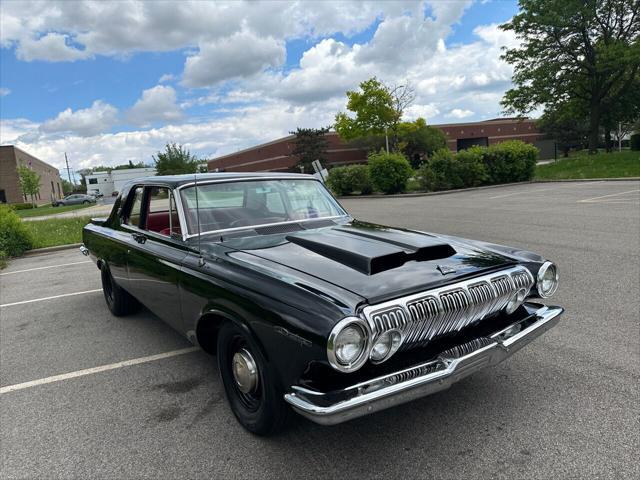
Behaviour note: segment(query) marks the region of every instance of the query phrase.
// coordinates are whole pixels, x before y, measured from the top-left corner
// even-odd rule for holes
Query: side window
[[[181,233],[178,216],[172,192],[167,187],[148,187],[148,205],[145,229],[151,231],[168,236]]]
[[[133,199],[130,203],[130,207],[129,211],[125,213],[124,218],[124,223],[133,226],[139,226],[140,222],[141,209],[142,205],[143,193],[143,187],[136,187],[134,191],[130,194],[133,195]]]

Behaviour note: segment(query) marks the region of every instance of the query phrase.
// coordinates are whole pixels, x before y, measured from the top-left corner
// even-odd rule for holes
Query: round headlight
[[[354,317],[344,319],[337,324],[333,329],[329,337],[327,348],[328,359],[331,365],[338,370],[343,371],[354,371],[361,367],[366,361],[367,357],[366,353],[369,343],[369,335],[367,325],[363,320]]]
[[[526,294],[526,290],[520,289],[512,294],[505,308],[506,313],[509,314],[513,313],[522,303],[524,301]]]
[[[538,272],[537,279],[537,289],[538,293],[541,298],[547,298],[553,295],[556,291],[558,287],[558,282],[559,278],[557,268],[552,262],[545,262]]]
[[[388,359],[398,348],[401,342],[401,333],[397,330],[391,330],[382,333],[375,341],[371,350],[370,358],[373,363],[379,363]]]
[[[335,345],[335,349],[336,357],[341,364],[346,365],[352,364],[356,361],[363,351],[365,346],[365,335],[362,329],[358,325],[353,325],[345,328],[340,332],[336,338]]]

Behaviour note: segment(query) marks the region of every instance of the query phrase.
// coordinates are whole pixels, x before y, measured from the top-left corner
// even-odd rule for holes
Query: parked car
[[[123,188],[108,218],[94,219],[84,228],[82,252],[92,258],[100,269],[106,305],[115,316],[126,315],[140,303],[207,352],[216,355],[222,381],[233,413],[245,428],[257,434],[270,434],[282,426],[291,409],[320,424],[336,424],[448,388],[453,383],[485,367],[499,363],[557,323],[563,308],[539,304],[535,299],[551,297],[559,286],[557,266],[536,254],[524,250],[454,237],[357,221],[346,212],[318,179],[308,175],[292,174],[219,173],[198,175],[162,176],[134,181]]]
[[[56,207],[59,206],[71,205],[84,204],[96,203],[96,199],[93,195],[79,194],[71,194],[62,199],[54,200],[52,202],[52,206]]]

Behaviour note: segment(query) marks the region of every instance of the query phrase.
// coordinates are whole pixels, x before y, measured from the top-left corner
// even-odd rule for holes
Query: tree
[[[628,90],[637,79],[640,67],[640,2],[636,0],[520,0],[520,12],[500,28],[515,33],[519,41],[519,47],[508,49],[502,58],[514,66],[513,82],[515,86],[506,92],[502,102],[507,112],[527,113],[541,106],[554,109],[560,104],[570,101],[580,102],[589,119],[589,151],[596,152],[603,116],[616,98]]]
[[[568,158],[569,152],[572,148],[580,147],[584,148],[588,142],[589,126],[587,117],[569,102],[565,102],[546,109],[542,116],[536,123],[537,127],[550,138],[554,140],[559,148],[563,151],[564,156]]]
[[[31,202],[35,207],[35,196],[40,192],[40,176],[33,170],[21,164],[17,169],[19,180],[19,186],[26,200],[28,195],[30,196]]]
[[[313,160],[318,160],[322,162],[327,160],[328,141],[325,136],[329,131],[329,127],[325,127],[317,129],[311,128],[300,128],[299,126],[295,132],[288,132],[295,136],[294,142],[294,149],[289,155],[298,159],[296,166],[301,167],[304,172],[309,173],[313,172],[312,165]]]
[[[401,122],[398,126],[398,147],[410,161],[413,168],[418,168],[424,155],[430,157],[436,151],[447,146],[447,140],[445,134],[439,129],[434,127],[428,126],[424,118],[419,118],[413,122]]]
[[[73,192],[76,186],[67,180],[63,179],[61,179],[62,188],[64,196],[68,195]]]
[[[196,156],[190,154],[189,150],[175,143],[167,143],[164,152],[159,152],[153,158],[158,175],[169,175],[195,173],[197,172],[199,162]]]
[[[355,114],[354,119],[343,112],[339,112],[335,118],[335,128],[340,137],[348,141],[368,136],[385,135],[391,127],[399,122],[401,115],[396,109],[395,99],[390,89],[375,77],[360,83],[360,91],[347,91],[347,109]]]

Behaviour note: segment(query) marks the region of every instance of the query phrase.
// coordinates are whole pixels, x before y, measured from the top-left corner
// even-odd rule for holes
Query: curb
[[[79,243],[73,243],[75,244],[70,244],[41,248],[29,250],[23,253],[23,257],[34,256],[54,252],[66,250],[70,250],[76,248],[78,248],[83,244]]]
[[[640,180],[640,177],[617,177],[615,178],[597,178],[575,179],[541,179],[533,181],[532,183],[542,183],[565,182],[585,182],[608,181],[636,181]]]
[[[422,192],[386,195],[384,194],[362,195],[356,195],[338,196],[337,199],[375,199],[404,198],[419,197],[449,194],[488,189],[539,183],[582,182],[613,181],[639,181],[640,177],[624,177],[620,178],[600,178],[578,179],[554,179],[544,180],[546,179],[501,184],[475,187],[461,189],[447,190],[432,192]]]

